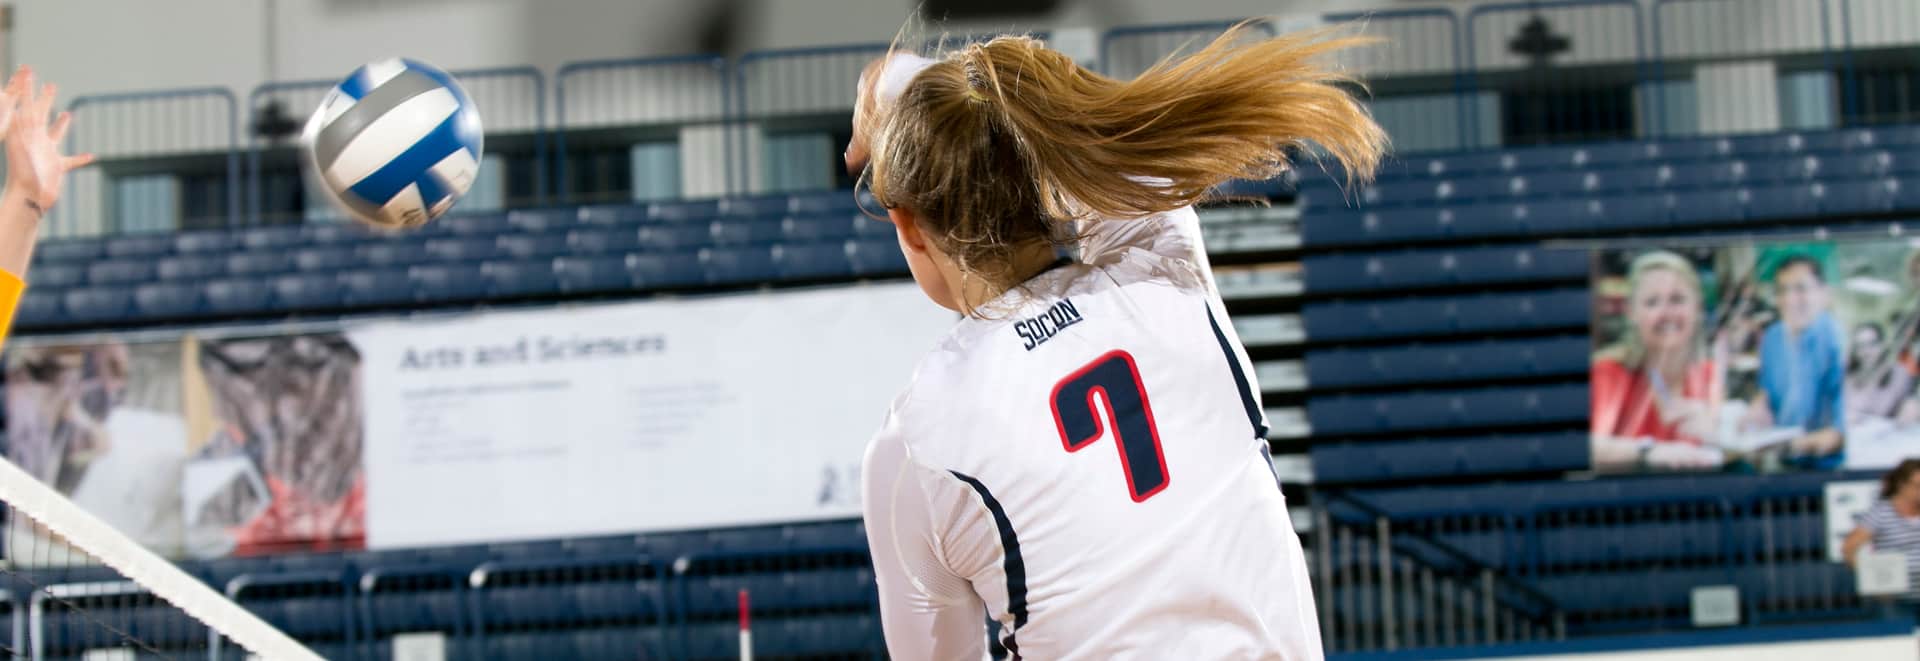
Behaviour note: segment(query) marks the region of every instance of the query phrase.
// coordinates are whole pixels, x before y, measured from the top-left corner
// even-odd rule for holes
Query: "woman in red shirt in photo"
[[[1594,468],[1602,472],[1641,470],[1699,470],[1720,468],[1727,461],[1723,452],[1705,444],[1715,436],[1724,387],[1718,367],[1704,349],[1701,336],[1704,301],[1699,275],[1691,263],[1673,252],[1655,251],[1635,257],[1628,270],[1629,292],[1624,313],[1630,325],[1619,340],[1595,354],[1591,378],[1591,426]]]

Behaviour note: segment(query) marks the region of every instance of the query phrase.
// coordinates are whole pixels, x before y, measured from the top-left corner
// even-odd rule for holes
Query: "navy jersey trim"
[[[1205,304],[1209,323],[1229,366],[1244,408],[1254,432],[1254,438],[1266,439],[1270,429],[1263,423],[1262,414],[1256,401],[1248,378],[1240,363],[1231,343],[1214,314],[1210,304]]]
[[[950,470],[953,475],[973,488],[980,496],[993,518],[1000,536],[1004,555],[1004,571],[1007,583],[1008,610],[1014,621],[1012,629],[1006,632],[1004,643],[1011,655],[1018,659],[1019,651],[1013,636],[1026,624],[1028,618],[1026,572],[1017,537],[1004,510],[985,485],[973,477]]]

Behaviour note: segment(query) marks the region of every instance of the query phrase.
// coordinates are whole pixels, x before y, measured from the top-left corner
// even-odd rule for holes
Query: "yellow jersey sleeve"
[[[0,346],[3,346],[11,330],[19,302],[26,286],[25,282],[18,276],[5,270],[0,270]]]

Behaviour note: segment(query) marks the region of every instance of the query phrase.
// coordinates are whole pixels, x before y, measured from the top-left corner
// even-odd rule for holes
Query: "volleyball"
[[[301,143],[310,189],[356,220],[385,230],[418,227],[448,212],[471,187],[479,171],[483,140],[480,113],[461,85],[448,72],[419,61],[396,58],[374,62],[361,67],[332,88],[306,124]]]

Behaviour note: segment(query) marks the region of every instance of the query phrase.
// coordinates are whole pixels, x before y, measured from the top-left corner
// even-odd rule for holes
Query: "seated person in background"
[[[1705,446],[1717,433],[1718,410],[1723,391],[1716,364],[1705,354],[1700,336],[1704,302],[1698,273],[1686,259],[1672,252],[1658,251],[1638,256],[1629,266],[1628,329],[1619,341],[1596,354],[1592,370],[1591,428],[1595,470],[1610,472],[1636,470],[1696,470],[1721,468],[1727,459],[1722,451]]]
[[[1849,567],[1857,567],[1858,554],[1870,544],[1877,551],[1905,554],[1910,579],[1920,579],[1920,459],[1906,459],[1882,477],[1880,499],[1856,519],[1856,526],[1843,541],[1842,556]]]
[[[1891,419],[1903,401],[1913,390],[1914,378],[1905,368],[1889,358],[1887,340],[1882,326],[1876,323],[1868,322],[1860,324],[1854,329],[1846,373],[1845,392],[1848,424],[1856,424],[1869,419]]]
[[[1845,401],[1841,329],[1828,310],[1828,296],[1822,264],[1810,255],[1787,256],[1775,268],[1771,277],[1780,318],[1763,330],[1760,344],[1759,391],[1754,397],[1743,425],[1748,431],[1779,427],[1797,427],[1806,431],[1791,441],[1785,449],[1784,462],[1803,469],[1831,470],[1843,465],[1843,437],[1840,427],[1844,423]]]

